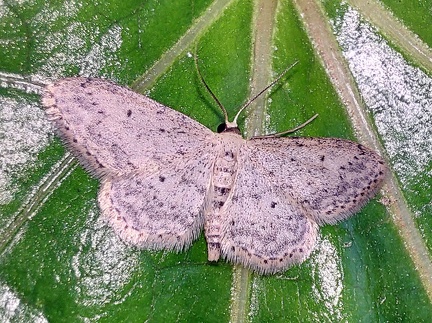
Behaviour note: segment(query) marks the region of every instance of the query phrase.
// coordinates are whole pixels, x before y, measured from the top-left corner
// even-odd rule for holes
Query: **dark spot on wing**
[[[232,151],[225,151],[225,156],[230,158],[233,159],[234,157],[234,155]]]

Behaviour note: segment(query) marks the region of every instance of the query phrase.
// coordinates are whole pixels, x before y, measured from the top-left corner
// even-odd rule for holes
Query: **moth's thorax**
[[[240,143],[243,139],[244,140],[241,135],[240,130],[237,128],[230,128],[226,130],[218,134],[218,135],[222,140],[231,141],[239,141],[239,144],[242,144]]]
[[[221,226],[224,207],[231,194],[234,184],[237,171],[239,149],[245,142],[239,134],[229,132],[220,134],[220,149],[216,158],[213,169],[213,173],[209,192],[204,213],[205,219],[205,233],[208,246],[208,261],[215,261],[219,259],[220,253],[220,241],[222,230]]]

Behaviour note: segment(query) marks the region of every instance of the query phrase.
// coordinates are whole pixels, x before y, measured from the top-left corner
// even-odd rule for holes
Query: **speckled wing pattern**
[[[173,249],[179,251],[189,246],[198,236],[202,230],[204,221],[203,210],[203,202],[208,190],[212,162],[212,158],[203,151],[199,158],[189,159],[185,165],[177,165],[172,168],[167,168],[150,175],[144,175],[139,173],[113,177],[108,177],[103,181],[99,196],[99,200],[103,215],[123,240],[138,246],[149,249]]]
[[[226,214],[223,224],[223,236],[221,240],[222,252],[225,258],[242,264],[262,273],[276,273],[295,263],[300,263],[307,258],[313,249],[316,240],[318,225],[333,224],[346,218],[358,211],[380,188],[386,173],[386,167],[383,161],[376,153],[357,143],[347,140],[332,138],[303,138],[287,137],[285,138],[259,138],[248,141],[240,148],[239,159],[235,189],[230,200],[226,206]]]
[[[105,80],[84,78],[67,78],[48,86],[42,99],[48,114],[55,123],[61,136],[89,171],[101,178],[99,201],[102,216],[120,237],[128,243],[147,249],[181,250],[188,247],[204,228],[208,246],[209,260],[218,260],[220,256],[264,274],[279,272],[306,259],[312,251],[317,238],[319,225],[336,223],[355,213],[377,192],[385,177],[386,168],[383,161],[376,153],[352,141],[332,138],[257,138],[246,141],[234,132],[216,134],[188,117],[126,88]]]
[[[221,245],[222,255],[229,260],[253,269],[260,273],[274,273],[306,259],[312,251],[316,241],[318,226],[308,215],[305,209],[298,205],[285,189],[275,184],[274,178],[280,175],[275,173],[274,176],[264,173],[259,160],[253,163],[248,149],[242,149],[240,152],[236,183],[232,196],[225,206],[226,213],[223,219]]]
[[[87,78],[66,78],[48,86],[43,96],[43,103],[47,108],[47,113],[55,123],[60,135],[69,145],[83,164],[89,170],[97,175],[110,174],[125,174],[136,171],[147,173],[151,173],[163,167],[171,167],[202,150],[211,151],[211,141],[214,135],[210,130],[197,122],[184,115],[142,95],[103,79]]]
[[[105,80],[88,78],[66,78],[47,87],[42,100],[47,109],[47,113],[55,123],[60,135],[68,144],[85,167],[102,179],[99,201],[103,216],[124,241],[149,249],[171,249],[180,250],[189,245],[202,229],[203,223],[201,211],[211,176],[215,145],[212,141],[215,135],[207,128],[179,112],[168,108],[144,96]]]
[[[333,224],[346,218],[359,210],[380,189],[386,173],[386,166],[382,158],[373,151],[355,142],[336,138],[285,137],[287,138],[273,138],[253,139],[248,144],[246,150],[249,150],[250,164],[259,165],[262,176],[273,178],[273,183],[288,193],[294,202],[303,208],[312,219],[319,224]]]

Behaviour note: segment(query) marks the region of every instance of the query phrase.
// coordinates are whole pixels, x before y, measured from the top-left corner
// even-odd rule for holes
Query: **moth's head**
[[[240,131],[237,124],[237,120],[239,116],[252,102],[266,91],[282,78],[293,66],[297,64],[297,62],[288,67],[272,82],[266,87],[251,98],[241,107],[235,116],[233,121],[231,123],[228,119],[227,111],[220,101],[212,91],[204,79],[199,69],[197,56],[195,53],[194,57],[195,65],[200,79],[203,84],[209,93],[218,105],[223,113],[225,122],[219,125],[217,129],[217,133],[235,133],[241,135]]]
[[[217,129],[217,133],[228,133],[228,132],[237,134],[241,135],[240,129],[239,128],[236,122],[232,122],[226,121],[218,126]]]

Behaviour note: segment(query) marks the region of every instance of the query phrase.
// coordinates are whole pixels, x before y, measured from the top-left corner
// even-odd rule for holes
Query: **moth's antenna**
[[[295,132],[300,129],[304,127],[310,123],[316,118],[318,117],[318,114],[316,114],[308,120],[302,124],[294,128],[281,132],[273,134],[258,136],[251,137],[253,138],[251,139],[262,138],[269,138],[278,137],[286,134]]]
[[[292,65],[288,67],[273,81],[266,87],[257,94],[247,101],[240,109],[237,113],[233,121],[234,124],[237,124],[237,120],[241,112],[245,109],[257,98],[271,87],[276,83],[293,67],[299,62],[297,61],[292,64]]]
[[[229,123],[227,111],[225,108],[216,96],[212,91],[208,85],[203,77],[199,68],[197,55],[196,54],[196,49],[194,55],[194,60],[197,71],[201,81],[204,85],[212,97],[216,102],[222,111],[224,116],[225,121],[225,125]]]

